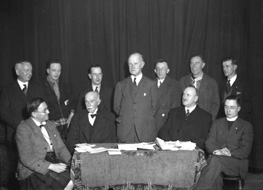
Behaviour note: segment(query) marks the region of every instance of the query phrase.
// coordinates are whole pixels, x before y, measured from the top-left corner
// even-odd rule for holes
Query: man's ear
[[[206,67],[205,66],[205,63],[203,61],[202,68]]]
[[[155,70],[154,68],[154,72],[157,74],[156,68]]]
[[[88,74],[88,75],[91,80],[91,74]]]
[[[47,74],[51,73],[50,72],[50,69],[48,67],[46,70]]]
[[[166,72],[167,75],[170,71],[169,67]]]

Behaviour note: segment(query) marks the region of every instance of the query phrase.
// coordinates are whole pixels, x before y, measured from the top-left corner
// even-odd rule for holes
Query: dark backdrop
[[[127,66],[126,61],[129,54],[136,51],[143,54],[146,62],[143,72],[150,78],[154,78],[154,63],[156,59],[163,58],[169,62],[171,71],[170,76],[177,79],[189,73],[189,60],[192,54],[203,54],[206,63],[205,72],[221,83],[223,76],[221,68],[221,59],[228,56],[235,56],[238,61],[238,73],[249,80],[253,91],[255,140],[250,165],[256,168],[263,168],[263,130],[262,126],[263,106],[262,100],[263,94],[262,86],[263,32],[262,0],[126,0],[12,0],[0,0],[0,90],[14,80],[12,70],[15,63],[21,59],[28,59],[33,64],[33,80],[39,80],[45,76],[45,63],[50,57],[60,59],[63,64],[62,79],[67,82],[76,94],[85,87],[88,81],[87,71],[90,64],[97,63],[102,65],[104,82],[114,87],[117,82],[127,77]]]

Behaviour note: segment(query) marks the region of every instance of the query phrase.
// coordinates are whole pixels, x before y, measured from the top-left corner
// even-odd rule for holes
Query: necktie
[[[134,77],[134,82],[132,83],[136,86],[137,86],[136,81],[136,77]]]
[[[187,109],[186,112],[186,116],[189,116],[190,114],[189,109]]]
[[[97,116],[97,114],[92,114],[90,115],[92,119],[93,118]]]
[[[60,94],[59,89],[58,82],[55,82],[53,88],[58,100],[60,99]]]
[[[50,147],[50,148],[53,152],[53,148],[51,140],[49,135],[45,127],[43,126],[45,125],[41,125],[39,126],[43,135],[45,139],[48,143]]]
[[[98,89],[98,85],[97,87],[96,85],[95,92],[99,93]]]
[[[196,85],[195,82],[196,84],[195,77],[193,76],[191,76],[192,81],[191,82],[192,86],[196,87]]]
[[[161,86],[162,82],[160,81],[159,80],[158,87],[159,88]]]
[[[23,84],[23,89],[22,90],[25,95],[27,95],[27,85],[25,84]]]
[[[230,80],[228,79],[226,87],[226,93],[230,93],[229,92],[231,88],[230,84]]]

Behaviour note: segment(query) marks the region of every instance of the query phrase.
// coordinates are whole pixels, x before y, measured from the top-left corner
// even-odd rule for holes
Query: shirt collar
[[[196,105],[193,106],[189,108],[187,107],[185,107],[185,111],[186,113],[188,109],[190,114],[196,107]]]
[[[98,108],[93,112],[95,113],[88,113],[89,115],[93,114],[91,115],[96,114],[97,114]]]
[[[27,87],[28,89],[28,80],[27,82],[23,82],[18,79],[17,80],[19,85],[22,90],[24,87],[24,83]]]
[[[97,86],[98,88],[98,90],[100,93],[101,85],[96,85],[92,84],[92,88],[94,92]]]
[[[233,118],[227,118],[226,116],[227,121],[234,121],[239,117],[237,116]]]
[[[161,83],[159,82],[163,83],[165,79],[165,78],[161,79],[157,79],[159,80],[156,82]]]
[[[237,74],[235,75],[231,78],[227,80],[230,80],[230,85],[232,86],[235,81],[237,77]]]
[[[204,73],[202,71],[202,74],[194,79],[193,80],[197,81],[202,80],[203,76]]]
[[[46,121],[44,121],[41,123],[32,117],[31,116],[32,119],[38,127],[41,125],[46,125]]]
[[[136,84],[138,85],[143,76],[141,72],[140,74],[136,76],[132,75],[131,76],[132,81],[134,81],[134,78],[136,78]]]

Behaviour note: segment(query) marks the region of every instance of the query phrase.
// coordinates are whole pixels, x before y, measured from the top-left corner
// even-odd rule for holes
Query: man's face
[[[52,63],[48,69],[47,70],[48,76],[53,80],[57,81],[59,79],[61,72],[61,64],[59,63]]]
[[[89,113],[94,113],[94,112],[98,107],[101,101],[99,98],[97,93],[95,92],[90,92],[86,94],[85,98],[85,102],[86,108]]]
[[[23,82],[27,82],[30,81],[30,80],[32,76],[32,65],[28,62],[25,62],[21,63],[19,67],[16,69],[16,73],[18,77],[19,80]]]
[[[205,65],[205,64],[199,56],[194,56],[196,57],[191,58],[190,65],[191,73],[195,76],[197,76],[202,73],[202,70]]]
[[[102,81],[102,77],[103,75],[102,71],[100,67],[92,67],[91,70],[91,74],[90,72],[89,77],[91,80],[92,84],[96,85],[100,85]]]
[[[47,121],[49,118],[49,112],[47,104],[44,102],[42,102],[39,106],[37,110],[33,112],[33,117],[41,123],[44,121]]]
[[[135,54],[134,54],[130,56],[128,60],[129,71],[131,75],[136,76],[138,76],[142,71],[142,69],[144,65],[144,63],[142,59],[139,55]]]
[[[188,87],[184,90],[182,98],[182,102],[184,106],[189,108],[195,105],[196,105],[197,99],[198,101],[198,95],[197,97],[196,92],[194,88],[192,87]]]
[[[225,102],[224,108],[226,117],[229,118],[233,118],[237,116],[238,116],[238,112],[240,111],[241,107],[239,106],[238,105],[236,101],[237,100],[228,100],[228,98]]]
[[[237,65],[231,63],[233,62],[231,60],[227,60],[229,61],[226,61],[222,63],[223,71],[226,77],[230,79],[232,77],[236,74]]]
[[[156,64],[156,69],[155,67],[154,71],[157,75],[158,79],[164,79],[169,72],[170,71],[166,62],[160,62]]]

